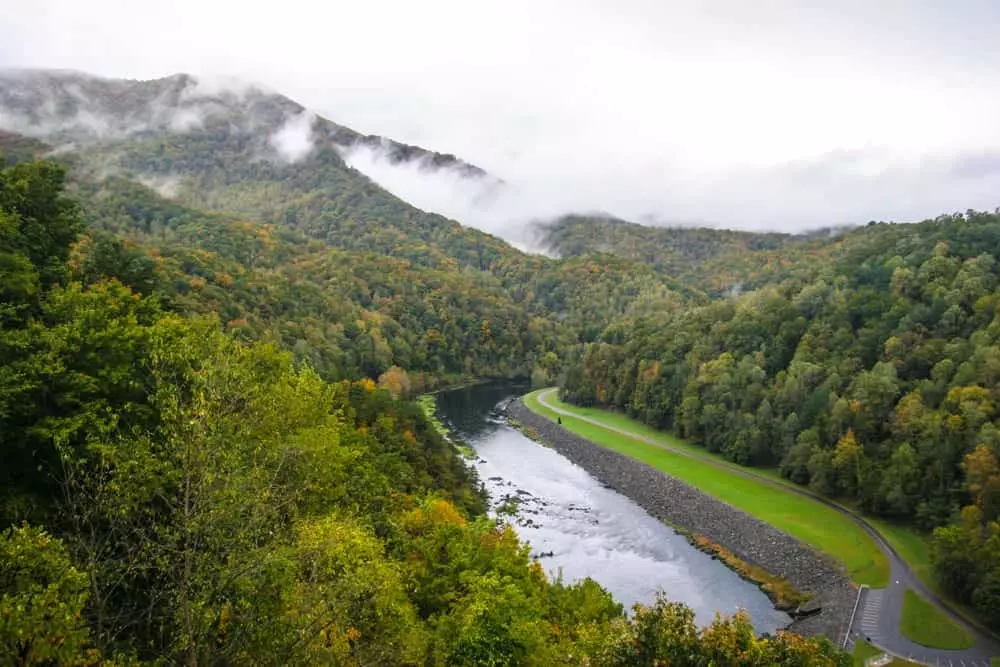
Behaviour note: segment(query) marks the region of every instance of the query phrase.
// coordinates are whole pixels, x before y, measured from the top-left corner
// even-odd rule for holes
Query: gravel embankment
[[[803,635],[824,635],[839,644],[845,633],[856,599],[857,592],[838,564],[800,541],[741,511],[645,464],[594,444],[531,412],[517,399],[509,404],[507,411],[512,418],[536,431],[544,442],[581,467],[602,483],[631,499],[656,518],[694,533],[698,533],[730,550],[738,557],[786,579],[799,591],[816,595],[809,605],[821,604],[820,613],[794,620],[788,629]]]

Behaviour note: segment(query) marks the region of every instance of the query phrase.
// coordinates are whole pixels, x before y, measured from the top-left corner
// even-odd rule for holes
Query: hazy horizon
[[[191,2],[149,6],[102,0],[82,6],[63,0],[43,0],[11,9],[0,31],[0,67],[66,68],[109,77],[149,79],[185,71],[206,78],[234,76],[287,95],[318,114],[355,129],[457,156],[506,181],[505,189],[485,191],[452,174],[390,165],[376,153],[357,151],[349,161],[405,200],[516,241],[525,234],[527,221],[574,212],[601,212],[627,219],[787,232],[879,220],[918,220],[968,208],[992,209],[1000,203],[1000,95],[991,84],[1000,62],[1000,48],[991,37],[1000,25],[1000,8],[979,0],[941,6],[928,2],[840,2],[809,9],[777,0],[749,8],[734,0],[706,3],[653,1],[557,3],[512,2],[489,8],[442,0],[415,5],[384,0],[344,8],[291,0],[275,12],[262,3]]]

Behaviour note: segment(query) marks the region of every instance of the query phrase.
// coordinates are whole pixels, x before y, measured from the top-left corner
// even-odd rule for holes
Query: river
[[[672,600],[683,602],[694,610],[698,624],[709,624],[717,611],[729,614],[740,608],[747,609],[757,633],[771,633],[790,622],[788,615],[773,608],[768,598],[754,585],[739,578],[734,572],[689,544],[685,538],[651,516],[626,497],[601,485],[587,472],[558,453],[527,438],[505,421],[499,409],[504,402],[529,390],[526,385],[496,382],[438,393],[438,412],[443,422],[476,451],[478,459],[473,463],[488,492],[493,510],[515,497],[518,501],[517,530],[552,577],[560,572],[567,582],[591,576],[628,608],[637,602],[650,603],[660,589]]]

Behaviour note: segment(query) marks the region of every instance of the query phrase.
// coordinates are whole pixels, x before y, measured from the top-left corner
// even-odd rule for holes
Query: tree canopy
[[[63,172],[52,164],[31,162],[0,171],[0,213],[4,270],[0,278],[0,450],[4,456],[0,500],[0,649],[18,665],[162,664],[651,665],[667,660],[685,665],[847,665],[850,661],[826,640],[806,640],[791,634],[756,638],[744,614],[696,629],[690,609],[662,600],[629,616],[593,581],[550,581],[511,528],[484,515],[484,495],[472,471],[406,396],[417,374],[455,372],[454,348],[473,356],[466,373],[502,372],[505,360],[556,344],[542,334],[560,330],[512,298],[493,274],[461,284],[449,272],[387,257],[318,249],[295,232],[194,212],[123,184],[76,185],[92,233],[84,236],[79,210],[62,192]],[[304,313],[312,313],[315,340],[344,341],[325,366],[298,343]],[[583,262],[569,267],[598,277],[607,269]],[[142,219],[164,231],[135,233]],[[557,368],[545,351],[545,369]],[[349,297],[338,304],[333,289]]]

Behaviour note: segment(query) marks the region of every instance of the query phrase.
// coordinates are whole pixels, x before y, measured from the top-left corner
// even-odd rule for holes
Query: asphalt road
[[[625,436],[717,467],[815,500],[848,517],[869,534],[890,563],[890,585],[880,589],[864,588],[853,624],[849,631],[849,639],[863,639],[892,654],[922,663],[954,667],[989,667],[992,656],[1000,657],[1000,643],[956,614],[932,591],[928,589],[877,530],[862,517],[849,510],[807,490],[788,486],[747,470],[683,450],[645,436],[605,424],[599,420],[579,415],[554,406],[547,399],[557,390],[549,389],[538,393],[538,401],[552,412],[577,419]],[[902,636],[899,629],[904,593],[909,587],[928,600],[944,614],[975,637],[975,646],[964,650],[947,650],[924,647]]]

